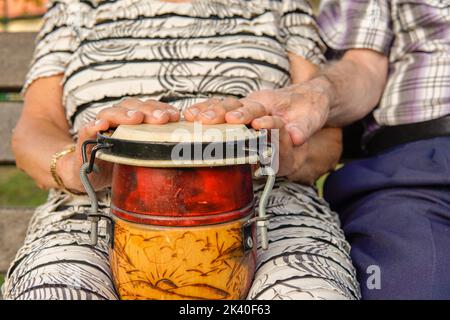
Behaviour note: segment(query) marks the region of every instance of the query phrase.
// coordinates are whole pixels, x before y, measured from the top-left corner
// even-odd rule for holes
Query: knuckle
[[[218,113],[226,113],[226,108],[221,104],[216,104],[211,106],[207,109],[212,110]]]
[[[79,137],[87,135],[86,134],[88,129],[88,125],[85,126],[82,127],[82,129],[81,127],[78,133]]]
[[[260,114],[264,114],[266,110],[264,106],[265,105],[263,105],[259,103],[257,103],[255,110],[256,108],[256,112],[258,112]]]
[[[96,119],[101,119],[105,118],[105,114],[106,114],[111,111],[109,110],[113,108],[111,107],[107,107],[109,108],[105,108],[98,112],[96,116]]]
[[[140,99],[136,98],[126,98],[117,104],[117,107],[122,108],[136,108],[143,104],[143,103]]]
[[[157,106],[166,105],[166,104],[154,99],[148,99],[144,101],[141,101],[140,103],[141,105],[146,106]]]

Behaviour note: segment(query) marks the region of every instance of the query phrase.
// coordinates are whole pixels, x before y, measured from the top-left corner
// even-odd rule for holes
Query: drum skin
[[[254,275],[256,256],[256,245],[249,248],[243,244],[243,227],[253,215],[253,192],[250,164],[218,167],[182,168],[151,168],[114,164],[111,205],[111,211],[114,220],[113,241],[110,251],[111,264],[115,285],[121,299],[245,299]],[[252,240],[256,244],[254,224],[249,227]]]
[[[242,244],[242,225],[247,219],[214,225],[197,227],[158,227],[135,224],[116,219],[114,230],[114,244],[110,251],[111,264],[116,288],[121,299],[233,299],[244,299],[250,287],[255,269],[256,246],[245,253]],[[255,232],[253,224],[253,242]]]

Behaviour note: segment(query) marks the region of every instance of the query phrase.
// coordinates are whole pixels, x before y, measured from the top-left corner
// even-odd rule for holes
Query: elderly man
[[[281,90],[268,92],[257,92],[248,97],[263,105],[270,116],[256,120],[260,127],[273,127],[273,123],[282,120],[293,143],[299,145],[305,143],[311,135],[324,125],[342,127],[361,119],[367,126],[361,142],[369,157],[351,162],[329,177],[324,194],[334,210],[339,211],[344,231],[352,247],[352,258],[357,270],[363,298],[370,299],[450,299],[450,62],[450,0],[323,0],[319,20],[322,36],[337,60],[331,63],[310,81]]]
[[[334,51],[343,54],[342,58],[327,68],[320,79],[328,84],[329,110],[328,124],[342,126],[364,117],[366,129],[361,143],[371,157],[350,163],[329,178],[325,193],[332,207],[339,212],[345,232],[352,247],[352,257],[358,272],[363,298],[450,299],[450,153],[450,45],[450,0],[343,0],[323,1],[319,21],[324,40]]]

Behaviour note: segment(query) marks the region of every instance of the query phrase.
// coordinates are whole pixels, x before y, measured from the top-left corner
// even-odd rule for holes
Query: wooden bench
[[[0,33],[0,93],[19,93],[21,89],[29,64],[34,46],[35,33]],[[0,273],[5,273],[10,263],[23,241],[26,229],[33,210],[32,208],[10,208],[0,207]],[[20,114],[22,109],[22,102],[0,102],[0,165],[5,164],[14,164],[14,158],[11,149],[11,133]]]

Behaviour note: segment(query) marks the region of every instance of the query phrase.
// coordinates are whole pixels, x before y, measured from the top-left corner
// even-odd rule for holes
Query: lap
[[[82,212],[88,204],[72,205],[65,205],[65,197],[58,193],[51,197],[46,204],[38,208],[32,217],[24,244],[19,251],[8,272],[6,281],[3,289],[5,299],[37,299],[43,300],[60,299],[117,299],[112,280],[108,257],[108,249],[104,236],[100,238],[97,246],[91,246],[89,235],[90,226]]]
[[[270,197],[267,212],[273,215],[269,224],[269,249],[265,251],[258,248],[257,270],[253,284],[248,295],[248,299],[359,299],[359,287],[355,277],[355,272],[349,256],[350,247],[344,238],[336,212],[332,212],[324,201],[318,197],[316,191],[311,188],[287,181],[283,181],[276,185]]]
[[[447,164],[449,156],[433,143],[422,142],[412,144],[382,155],[349,164],[330,178],[326,188],[329,192],[331,205],[339,212],[344,230],[352,249],[351,256],[356,267],[363,298],[368,299],[448,299],[450,295],[450,283],[448,251],[450,244],[450,211]],[[379,279],[377,287],[373,285],[373,270],[379,270]]]
[[[413,190],[388,190],[377,192],[360,200],[353,206],[351,214],[346,218],[343,226],[348,239],[352,246],[352,257],[358,272],[358,277],[365,298],[403,299],[431,299],[448,298],[450,294],[450,283],[448,251],[450,244],[450,220],[444,217],[450,213],[450,208],[442,207],[435,202],[422,197],[423,193],[418,191],[415,198]],[[378,289],[365,284],[371,279],[372,274],[368,271],[371,266],[376,266],[380,271],[380,284]]]
[[[359,290],[354,271],[349,255],[349,247],[339,226],[339,219],[318,196],[313,189],[282,180],[278,181],[270,197],[267,212],[273,215],[269,227],[269,250],[265,251],[258,249],[258,267],[248,299],[353,299],[359,297]],[[86,207],[72,205],[61,211],[54,210],[64,204],[62,199],[52,203],[48,203],[36,212],[31,222],[25,244],[20,250],[8,274],[5,289],[5,298],[13,299],[116,299],[108,258],[108,248],[105,240],[101,238],[96,248],[89,245],[89,225],[80,214]],[[258,199],[262,186],[255,185],[256,201]]]

